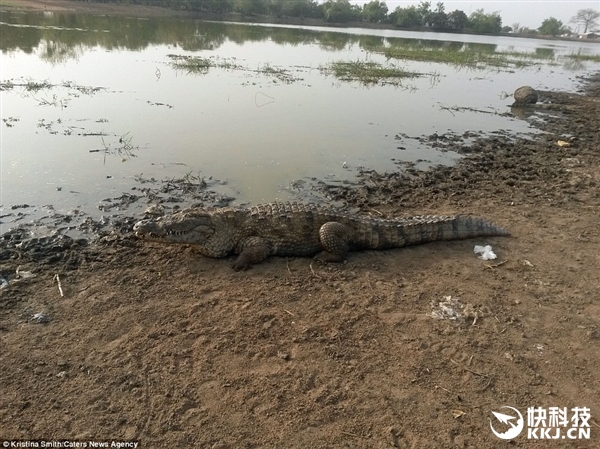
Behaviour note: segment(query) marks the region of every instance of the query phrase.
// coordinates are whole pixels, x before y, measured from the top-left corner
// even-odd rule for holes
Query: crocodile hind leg
[[[324,262],[343,262],[346,258],[349,251],[350,230],[345,226],[338,222],[327,222],[321,226],[319,233],[320,241],[324,250],[319,253],[315,256],[315,259]]]
[[[249,237],[242,242],[240,254],[233,265],[234,270],[238,271],[242,270],[243,271],[251,267],[251,266],[263,260],[272,254],[272,246],[268,240],[260,237]]]

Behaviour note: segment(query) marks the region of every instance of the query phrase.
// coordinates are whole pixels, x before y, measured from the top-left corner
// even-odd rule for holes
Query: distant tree
[[[266,0],[234,0],[233,7],[234,11],[238,12],[244,15],[250,15],[263,14],[267,12],[267,5]]]
[[[513,28],[509,26],[503,26],[501,30],[504,33],[509,33],[513,32]]]
[[[226,12],[231,11],[232,7],[230,0],[201,0],[198,2],[201,10],[205,10],[215,12]]]
[[[350,4],[349,0],[329,0],[321,5],[325,20],[329,22],[340,23],[352,21],[360,19],[360,11],[359,7]]]
[[[565,25],[561,28],[559,35],[560,33],[561,37],[562,35],[566,35],[569,36],[573,34],[573,30],[569,27]]]
[[[410,6],[405,8],[397,7],[391,15],[390,13],[390,19],[392,23],[399,27],[406,28],[418,27],[423,25],[422,17],[419,11],[416,6]]]
[[[531,29],[527,27],[521,27],[519,30],[519,34],[530,36],[534,36],[538,34],[538,31],[534,29]]]
[[[513,32],[517,34],[521,32],[521,28],[520,23],[514,23],[512,26]]]
[[[498,12],[494,12],[490,14],[486,14],[483,9],[478,9],[469,16],[469,20],[470,28],[477,32],[488,33],[497,33],[501,31],[502,25],[502,20]]]
[[[431,2],[425,1],[421,1],[419,5],[417,6],[412,5],[404,8],[398,6],[389,16],[390,22],[400,27],[407,28],[420,27],[428,24],[432,14],[431,7]]]
[[[418,6],[417,10],[421,18],[421,21],[422,25],[426,25],[428,22],[429,17],[432,13],[431,8],[431,2],[429,1],[421,1]]]
[[[560,34],[563,27],[563,22],[553,17],[549,18],[544,20],[541,25],[538,29],[538,31],[541,35],[545,35],[556,36]]]
[[[316,17],[319,15],[318,11],[319,5],[313,0],[296,0],[292,1],[286,0],[270,0],[269,9],[270,14],[280,17],[280,16],[301,17]]]
[[[425,22],[429,24],[432,28],[440,30],[447,29],[448,27],[448,16],[445,12],[445,7],[442,2],[438,2],[436,6],[436,10],[432,12],[425,18]]]
[[[376,23],[386,21],[388,12],[388,8],[386,2],[384,1],[373,0],[368,3],[364,5],[361,13],[363,21]]]
[[[459,31],[465,29],[469,24],[469,19],[465,13],[461,10],[455,10],[448,14],[448,27],[450,30]]]
[[[591,9],[583,9],[578,11],[576,15],[572,18],[570,22],[578,24],[584,26],[583,35],[589,31],[595,31],[598,27],[598,18],[600,18],[600,12],[590,8]]]

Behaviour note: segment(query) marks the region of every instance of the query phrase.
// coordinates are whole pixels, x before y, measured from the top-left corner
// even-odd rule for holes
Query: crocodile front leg
[[[255,264],[263,260],[272,254],[272,245],[268,240],[261,237],[248,237],[241,243],[240,247],[241,249],[238,257],[233,265],[234,270],[238,271],[242,270],[242,271],[246,270]]]

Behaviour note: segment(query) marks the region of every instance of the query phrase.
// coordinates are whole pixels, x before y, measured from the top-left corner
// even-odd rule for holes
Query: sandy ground
[[[473,213],[512,230],[513,236],[429,244],[395,250],[352,253],[347,264],[322,266],[305,258],[272,258],[244,273],[231,270],[231,259],[206,259],[188,249],[141,242],[128,235],[112,235],[86,246],[56,244],[51,249],[20,246],[6,236],[0,239],[0,273],[10,283],[0,294],[0,439],[28,439],[97,441],[138,440],[142,448],[192,447],[221,448],[491,448],[507,444],[491,433],[492,411],[515,414],[504,406],[516,407],[526,418],[527,407],[568,407],[590,408],[590,440],[529,441],[525,431],[511,442],[512,447],[600,448],[600,253],[600,130],[600,79],[588,80],[586,93],[546,93],[545,101],[556,105],[544,112],[546,133],[531,141],[498,137],[482,139],[456,167],[435,169],[425,173],[366,174],[363,187],[329,190],[329,194],[374,215]],[[457,320],[435,319],[429,314],[448,295],[465,306]],[[474,244],[490,243],[500,258],[485,262],[473,256]],[[42,312],[47,322],[39,323],[31,316]],[[497,421],[492,421],[498,432],[510,429]],[[15,276],[17,268],[36,277]],[[65,296],[60,296],[56,273]],[[47,250],[53,257],[38,257]],[[68,3],[41,1],[34,4]]]

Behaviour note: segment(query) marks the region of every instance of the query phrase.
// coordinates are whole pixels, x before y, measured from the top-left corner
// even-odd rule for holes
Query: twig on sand
[[[61,297],[64,297],[64,293],[62,287],[61,281],[59,275],[57,274],[56,273],[53,279],[54,280],[58,281],[57,282],[58,287],[59,291]]]
[[[493,265],[488,264],[484,264],[485,267],[491,269],[493,269],[502,265],[508,262],[508,258],[507,260],[502,261]]]
[[[450,361],[458,366],[463,369],[476,375],[484,377],[489,377],[488,375],[474,371],[464,366],[463,366],[458,362],[452,359],[450,359]]]
[[[438,388],[443,390],[447,392],[448,393],[453,394],[457,394],[445,388],[438,385],[435,385],[435,388]]]

